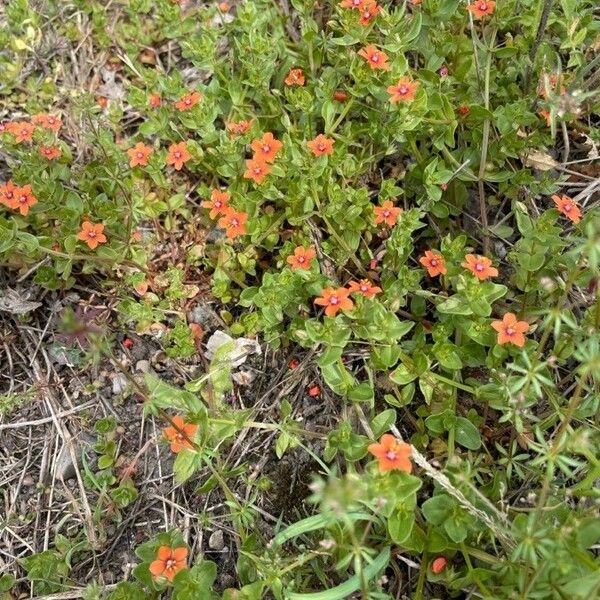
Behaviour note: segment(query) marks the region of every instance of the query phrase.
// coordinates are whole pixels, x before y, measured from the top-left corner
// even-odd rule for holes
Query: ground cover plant
[[[214,3],[179,0],[7,0],[0,9],[0,353],[0,490],[0,598],[293,600],[392,599],[398,598],[587,599],[600,595],[599,541],[600,223],[598,6],[591,0],[435,0],[381,1],[252,0]]]

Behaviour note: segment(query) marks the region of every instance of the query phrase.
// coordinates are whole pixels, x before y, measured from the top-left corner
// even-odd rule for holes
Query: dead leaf
[[[534,150],[520,157],[524,166],[543,171],[547,171],[557,167],[560,164],[547,153],[542,151]]]
[[[34,310],[41,306],[40,302],[31,301],[24,298],[16,291],[10,288],[0,290],[0,311],[8,312],[12,314],[20,315],[25,314]]]

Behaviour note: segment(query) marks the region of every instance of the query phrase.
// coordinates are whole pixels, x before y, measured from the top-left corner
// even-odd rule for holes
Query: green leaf
[[[600,570],[596,570],[584,576],[578,576],[561,588],[565,593],[566,597],[571,598],[575,597],[578,598],[590,599],[598,596],[600,589]]]
[[[436,306],[437,311],[444,314],[463,315],[471,315],[473,312],[467,300],[459,294],[456,294]]]
[[[286,451],[290,444],[290,435],[286,431],[282,431],[278,437],[275,446],[275,451],[277,458],[281,459]]]
[[[395,409],[387,409],[375,416],[371,423],[371,427],[373,434],[375,438],[379,438],[383,434],[389,431],[391,425],[395,423],[397,417]]]
[[[422,504],[421,509],[427,521],[435,525],[441,525],[446,519],[452,511],[454,507],[454,503],[450,497],[444,494],[439,494],[427,500]]]
[[[110,491],[110,498],[121,508],[125,508],[135,501],[138,496],[138,491],[131,479],[125,479],[118,488]]]
[[[15,577],[10,574],[5,574],[0,577],[0,593],[9,591],[14,585],[16,581]]]
[[[478,430],[472,422],[463,417],[456,417],[455,426],[455,438],[456,442],[465,447],[472,450],[476,450],[480,448],[482,443],[480,435]]]
[[[349,391],[348,395],[348,399],[353,402],[372,402],[374,398],[374,390],[372,386],[369,382],[363,382]]]
[[[313,593],[288,593],[289,600],[344,600],[358,590],[365,584],[373,579],[386,567],[389,562],[390,554],[390,547],[388,546],[382,550],[378,556],[369,564],[365,566],[359,577],[358,573],[343,583],[331,589]]]
[[[194,450],[185,448],[179,452],[173,466],[175,478],[178,483],[183,483],[192,476],[195,471],[199,469],[202,463],[202,456]]]
[[[200,413],[206,413],[205,405],[191,392],[170,385],[164,382],[155,375],[149,373],[145,375],[145,381],[149,394],[151,403],[156,406],[165,409],[174,409],[185,412]]]
[[[139,586],[129,582],[120,582],[113,592],[108,595],[107,600],[147,600],[148,596]]]
[[[104,455],[98,459],[98,468],[102,470],[110,468],[113,464],[114,460],[112,456]]]
[[[324,528],[330,523],[330,518],[322,513],[317,515],[305,518],[294,523],[275,535],[272,541],[273,546],[278,546],[301,535]],[[370,514],[362,512],[348,513],[347,517],[352,520],[374,520]]]
[[[388,530],[393,542],[397,544],[402,544],[410,535],[415,522],[414,510],[408,510],[400,509],[393,512],[388,519]]]

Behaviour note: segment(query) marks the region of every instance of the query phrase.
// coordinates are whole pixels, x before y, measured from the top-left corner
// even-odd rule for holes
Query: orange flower
[[[19,211],[22,216],[27,216],[30,208],[37,203],[37,199],[32,192],[31,185],[26,185],[22,187],[16,187],[14,190],[14,198],[12,202],[9,206],[14,209]]]
[[[318,305],[325,306],[325,316],[335,316],[339,310],[349,310],[353,308],[354,304],[350,298],[349,299],[350,290],[342,287],[335,289],[336,288],[327,287],[322,292],[322,296],[315,299],[314,303]]]
[[[186,423],[181,416],[177,415],[172,418],[171,422],[172,426],[166,427],[163,431],[164,435],[170,443],[170,448],[173,453],[178,453],[185,448],[186,449],[194,449],[193,439],[198,429],[198,425],[190,423]]]
[[[192,157],[187,148],[187,142],[181,142],[176,144],[173,144],[169,147],[166,162],[169,165],[173,165],[176,170],[181,170],[185,162],[189,161]]]
[[[529,328],[528,322],[522,321],[518,321],[514,313],[507,312],[504,316],[502,321],[495,321],[490,325],[498,332],[497,343],[501,345],[508,343],[511,343],[519,347],[523,347],[526,340],[524,334]]]
[[[540,109],[537,114],[545,120],[547,126],[550,127],[552,122],[552,119],[550,111],[542,109]]]
[[[35,128],[35,126],[31,123],[23,121],[16,122],[10,123],[7,126],[8,131],[14,135],[16,143],[20,143],[24,141],[31,141]]]
[[[359,23],[364,26],[369,25],[372,20],[380,13],[381,9],[375,0],[364,0],[360,8],[360,16]]]
[[[313,153],[316,157],[326,154],[326,155],[333,154],[333,147],[335,140],[328,138],[323,134],[319,134],[316,138],[306,143],[308,147]]]
[[[343,0],[340,4],[340,6],[344,8],[348,8],[358,10],[362,7],[365,1],[366,0]]]
[[[410,1],[413,6],[417,6],[422,4],[422,0],[410,0]]]
[[[238,122],[230,122],[226,125],[228,132],[229,130],[232,134],[239,135],[243,135],[250,128],[252,124],[252,120],[241,120]]]
[[[214,188],[211,193],[211,200],[202,202],[201,206],[210,210],[209,217],[214,220],[218,214],[225,214],[228,208],[227,204],[230,199],[230,194],[226,191],[222,191]]]
[[[305,83],[305,77],[303,71],[299,68],[295,68],[290,70],[284,81],[286,85],[291,86],[303,86]]]
[[[407,77],[401,77],[396,85],[388,86],[387,91],[391,96],[389,101],[392,103],[397,103],[401,101],[411,101],[414,99],[416,91],[421,83],[412,81]]]
[[[108,98],[104,97],[105,96],[101,96],[97,98],[97,103],[99,107],[103,109],[107,107],[108,105]]]
[[[366,279],[363,279],[359,282],[352,281],[349,285],[349,291],[352,293],[358,293],[368,298],[374,298],[378,294],[382,292],[382,289],[379,287],[374,285]]]
[[[227,12],[230,10],[230,6],[227,2],[223,1],[218,4],[218,7],[221,12]]]
[[[403,209],[395,206],[390,200],[385,200],[381,207],[374,207],[374,211],[375,215],[374,224],[377,225],[381,223],[385,223],[392,228],[397,222],[398,217],[403,211]]]
[[[0,203],[10,208],[14,208],[14,204],[16,196],[15,193],[19,189],[12,181],[8,181],[5,185],[0,185]]]
[[[238,212],[229,206],[225,211],[223,217],[218,222],[219,226],[226,230],[226,236],[231,239],[241,235],[246,235],[246,223],[248,219],[248,214],[245,212]]]
[[[476,19],[479,19],[487,15],[493,14],[495,7],[495,1],[491,0],[476,0],[471,4],[466,7],[473,14]]]
[[[9,122],[0,122],[0,134],[7,133],[11,132],[10,131],[10,127],[11,123]]]
[[[345,91],[341,90],[336,90],[333,95],[334,99],[339,102],[344,102],[348,99],[348,95]]]
[[[552,195],[551,198],[560,212],[575,224],[579,223],[581,219],[581,211],[576,202],[568,196],[564,196]]]
[[[160,107],[161,106],[162,100],[160,94],[156,93],[149,96],[148,100],[150,107],[155,109]]]
[[[246,160],[246,170],[242,177],[253,180],[255,183],[260,185],[264,179],[271,171],[271,167],[267,163],[255,158]]]
[[[149,569],[155,579],[165,578],[170,582],[172,582],[176,574],[180,571],[186,568],[188,551],[186,547],[172,548],[169,546],[160,546],[157,553],[157,558],[150,564]]]
[[[203,97],[201,93],[195,91],[187,94],[182,97],[179,101],[175,103],[175,107],[181,112],[189,110],[195,106]]]
[[[563,95],[566,93],[566,89],[562,82],[562,76],[559,74],[543,74],[542,76],[537,90],[539,95],[545,99],[549,97],[550,94],[555,94],[558,88],[559,95]]]
[[[81,230],[77,236],[78,239],[85,242],[92,251],[100,244],[106,243],[107,239],[103,232],[105,227],[103,223],[94,224],[89,221],[83,221]]]
[[[373,443],[368,446],[368,451],[379,460],[379,471],[384,472],[395,470],[400,470],[410,474],[412,470],[412,464],[410,460],[412,449],[410,445],[400,441],[390,434],[384,434],[381,438],[379,443]]]
[[[129,164],[131,168],[138,166],[148,166],[148,158],[153,152],[153,148],[149,146],[144,145],[142,142],[138,142],[134,147],[127,150],[130,160]]]
[[[460,265],[462,266],[470,271],[481,281],[489,278],[498,276],[498,270],[491,266],[492,262],[489,258],[482,256],[478,256],[471,254],[467,254],[465,257],[465,261]]]
[[[59,147],[53,146],[46,146],[42,145],[39,149],[40,155],[50,161],[54,160],[60,157],[62,153]]]
[[[31,119],[33,124],[39,125],[44,128],[53,130],[57,131],[62,127],[62,122],[60,118],[53,115],[48,114],[44,113],[40,113],[35,115]]]
[[[309,270],[312,262],[316,255],[316,251],[312,247],[306,248],[299,246],[294,249],[294,254],[287,257],[286,260],[289,265],[291,265],[291,271],[301,270]]]
[[[279,140],[275,139],[272,133],[267,132],[260,138],[253,140],[251,144],[251,147],[255,154],[254,157],[255,160],[270,163],[274,162],[277,154],[283,145]]]
[[[464,104],[462,104],[458,109],[459,114],[464,115],[466,115],[470,113],[470,109],[468,105]]]
[[[427,250],[424,256],[419,259],[419,262],[427,269],[429,277],[434,277],[442,274],[446,274],[447,270],[445,266],[445,260],[441,255],[434,252]]]
[[[382,51],[378,50],[376,46],[372,45],[368,45],[358,52],[358,55],[364,58],[368,63],[371,69],[389,70],[390,66],[387,64],[388,56]]]

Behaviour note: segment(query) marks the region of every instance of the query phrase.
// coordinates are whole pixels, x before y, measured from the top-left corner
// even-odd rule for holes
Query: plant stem
[[[480,162],[478,177],[478,190],[481,222],[483,233],[483,250],[485,256],[489,255],[490,249],[490,239],[488,227],[487,209],[484,184],[491,123],[489,119],[485,119],[483,126]],[[496,35],[496,29],[491,34],[489,45],[487,49],[486,65],[484,75],[484,107],[489,110],[490,82],[490,74],[492,63],[492,49]]]
[[[549,16],[554,0],[543,0],[544,3],[534,42],[529,52],[529,64],[526,71],[524,79],[524,87],[526,90],[529,86],[529,81],[533,67],[534,67],[535,61],[547,24]]]

